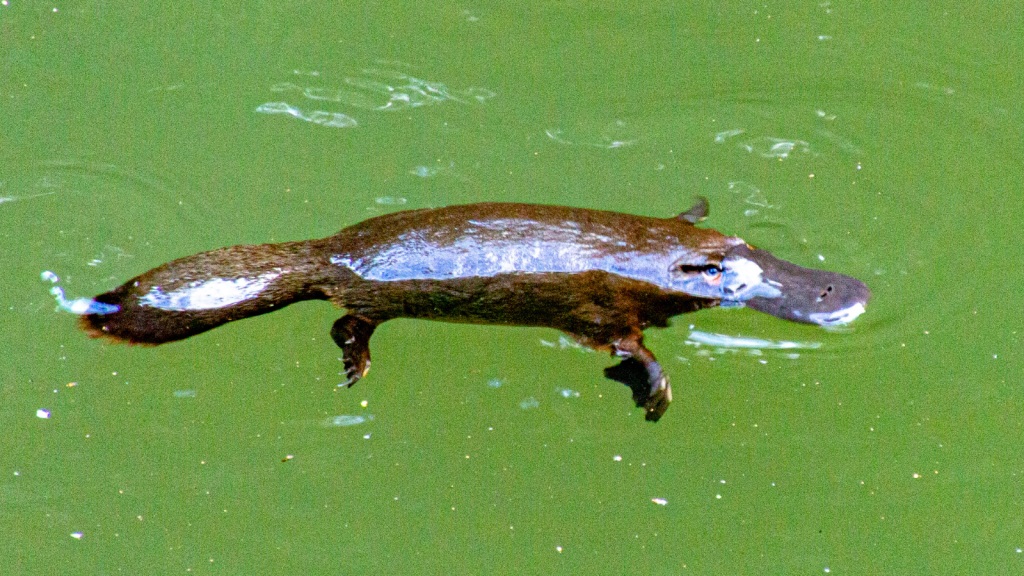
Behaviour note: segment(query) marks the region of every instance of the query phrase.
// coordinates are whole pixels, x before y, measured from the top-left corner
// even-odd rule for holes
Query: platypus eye
[[[711,284],[716,284],[721,278],[722,272],[722,268],[716,265],[708,265],[702,268],[702,273],[706,280]]]
[[[684,274],[696,274],[698,273],[703,274],[706,280],[717,280],[721,275],[723,271],[722,267],[717,264],[710,264],[696,265],[682,264],[684,265],[679,265],[677,269]]]

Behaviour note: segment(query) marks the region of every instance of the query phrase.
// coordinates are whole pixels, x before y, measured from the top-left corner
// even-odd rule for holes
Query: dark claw
[[[358,381],[368,373],[370,365],[369,359],[366,359],[362,368],[358,367],[349,357],[343,358],[344,372],[340,374],[343,375],[347,378],[343,383],[346,387],[351,387]]]

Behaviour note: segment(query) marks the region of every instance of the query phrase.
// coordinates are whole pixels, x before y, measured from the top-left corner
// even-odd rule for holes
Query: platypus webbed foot
[[[342,358],[346,380],[342,384],[350,387],[367,374],[370,367],[370,361],[369,340],[377,324],[365,318],[351,314],[342,317],[335,322],[331,331],[331,337],[342,350]]]
[[[626,358],[617,365],[605,369],[606,377],[620,382],[630,387],[636,407],[643,407],[645,411],[645,420],[653,422],[658,421],[666,411],[672,399],[671,389],[667,377],[663,374],[660,366],[650,351],[642,344],[642,334],[637,333],[617,341],[612,346],[613,355]]]
[[[671,389],[666,377],[658,369],[659,374],[653,378],[643,363],[632,357],[624,360],[617,365],[605,368],[604,372],[606,377],[626,385],[631,389],[634,401],[637,407],[645,409],[645,419],[652,422],[658,421],[667,409],[671,401]]]

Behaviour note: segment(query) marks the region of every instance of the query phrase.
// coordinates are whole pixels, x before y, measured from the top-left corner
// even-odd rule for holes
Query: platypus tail
[[[82,329],[92,336],[137,344],[158,344],[187,338],[229,322],[274,311],[289,304],[303,300],[328,298],[324,292],[329,267],[312,250],[312,242],[290,242],[277,244],[235,246],[196,254],[164,264],[130,280],[120,287],[100,295],[80,307]]]

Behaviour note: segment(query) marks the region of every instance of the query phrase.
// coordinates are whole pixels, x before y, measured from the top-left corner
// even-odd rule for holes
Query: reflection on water
[[[350,117],[340,113],[333,113],[317,110],[306,114],[299,109],[284,102],[270,102],[257,107],[256,112],[271,114],[286,114],[302,120],[328,127],[337,127],[341,128],[358,126],[356,120]]]
[[[55,192],[47,192],[43,193],[21,196],[0,196],[0,203],[11,202],[19,200],[23,200],[45,196],[55,194]]]
[[[714,143],[719,144],[733,143],[737,148],[760,157],[778,160],[784,160],[799,155],[817,156],[826,152],[822,150],[822,142],[816,142],[814,146],[809,142],[802,139],[778,137],[772,135],[752,136],[746,128],[735,128],[718,132],[714,136]],[[836,113],[819,108],[814,110],[815,121],[821,126],[813,128],[813,133],[824,141],[851,155],[863,155],[863,150],[847,137],[842,135],[835,130],[824,126],[835,123],[839,117]]]
[[[592,348],[587,347],[572,339],[561,334],[557,343],[543,339],[540,339],[540,344],[544,347],[565,349],[569,348],[578,350],[582,352],[595,352]]]
[[[314,85],[299,81],[278,83],[271,86],[270,91],[277,93],[296,93],[302,98],[321,103],[329,102],[343,107],[375,112],[404,110],[451,101],[466,105],[483,103],[497,94],[480,86],[461,89],[453,89],[440,82],[424,80],[399,71],[381,68],[365,68],[357,75],[343,77],[332,86]],[[358,125],[357,120],[351,116],[337,112],[318,110],[307,113],[297,106],[281,101],[265,103],[257,108],[257,112],[287,114],[299,119],[330,127],[353,127]],[[324,78],[319,71],[306,72],[294,70],[296,76]]]
[[[545,130],[545,134],[553,141],[557,143],[572,146],[595,147],[605,149],[613,149],[627,147],[636,144],[638,140],[626,122],[620,120],[616,120],[598,131],[589,131],[585,129],[577,129],[571,134],[567,134],[562,128],[550,128]]]
[[[535,398],[531,396],[526,398],[520,402],[520,406],[523,410],[527,410],[539,407],[539,401]]]
[[[702,344],[731,348],[744,349],[819,349],[822,343],[814,342],[777,341],[765,339],[742,337],[735,337],[721,334],[692,330],[686,343],[698,346]]]
[[[714,138],[715,143],[721,144],[734,141],[738,147],[748,152],[765,158],[778,159],[784,159],[789,158],[791,154],[796,153],[806,154],[811,153],[810,144],[803,140],[782,138],[767,136],[746,138],[735,140],[736,137],[745,134],[745,129],[733,129],[717,133]]]
[[[815,342],[780,341],[704,332],[691,329],[691,333],[685,342],[685,345],[695,347],[695,356],[710,361],[728,354],[737,354],[742,351],[748,356],[755,357],[760,364],[768,364],[764,351],[774,351],[776,357],[791,360],[799,359],[800,353],[796,350],[815,350],[821,348],[821,343]],[[678,360],[685,363],[691,362],[688,358],[683,356],[677,356]]]
[[[351,426],[365,423],[374,419],[373,414],[357,415],[349,415],[338,415],[327,419],[322,423],[326,427],[340,427]]]
[[[745,203],[757,208],[749,208],[744,211],[744,215],[749,217],[757,214],[761,208],[775,208],[775,206],[771,205],[763,192],[757,187],[747,182],[741,181],[728,182],[728,189],[733,192],[742,196]]]
[[[0,174],[4,179],[0,181],[0,204],[43,197],[74,190],[79,182],[67,182],[78,175],[112,177],[141,185],[146,188],[159,191],[166,191],[161,183],[150,177],[131,170],[122,168],[114,164],[76,160],[50,160],[41,162],[34,166],[19,167],[5,166],[5,171]]]
[[[51,160],[42,163],[46,168],[51,169],[40,184],[41,187],[62,187],[63,183],[56,174],[57,170],[94,176],[110,177],[128,182],[141,188],[165,193],[171,191],[164,183],[151,175],[110,163],[74,159],[70,160]],[[53,177],[56,181],[48,183],[45,179]]]

